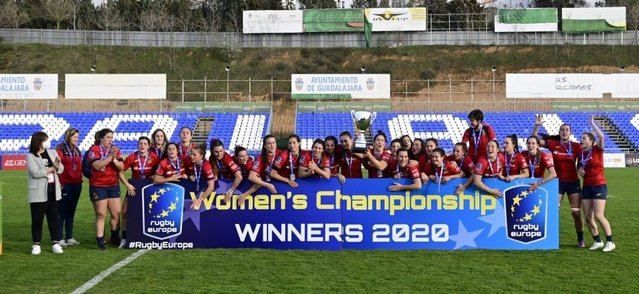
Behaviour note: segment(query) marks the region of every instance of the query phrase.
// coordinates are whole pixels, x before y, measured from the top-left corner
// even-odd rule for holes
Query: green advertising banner
[[[177,112],[259,112],[270,111],[271,107],[271,102],[230,102],[226,103],[216,102],[186,102],[184,103],[177,104],[176,109]]]
[[[557,8],[539,8],[537,9],[499,9],[499,22],[506,24],[528,24],[551,23],[557,23]]]
[[[365,102],[297,102],[297,112],[348,112],[352,110],[361,111],[378,111],[382,112],[387,111],[391,111],[392,107],[390,102]]]
[[[580,33],[603,32],[607,32],[626,31],[626,7],[597,7],[595,8],[562,8],[562,31],[568,33]]]
[[[599,112],[604,111],[639,111],[639,103],[613,102],[555,102],[551,104],[554,111],[595,111]]]
[[[303,15],[304,32],[364,32],[364,9],[305,9]]]

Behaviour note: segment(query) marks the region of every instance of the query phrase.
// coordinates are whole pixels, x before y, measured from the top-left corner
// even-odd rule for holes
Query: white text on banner
[[[58,74],[0,74],[0,99],[58,99]]]
[[[291,95],[293,99],[390,99],[390,74],[293,74],[291,77]]]
[[[243,33],[246,34],[273,33],[303,33],[303,10],[255,10],[253,11],[243,11]]]

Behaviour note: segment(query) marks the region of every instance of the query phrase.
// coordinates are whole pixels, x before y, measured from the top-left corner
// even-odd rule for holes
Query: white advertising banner
[[[166,74],[65,74],[65,99],[166,99]]]
[[[624,168],[626,167],[626,163],[625,154],[623,153],[604,153],[603,160],[604,158],[604,167],[607,168]]]
[[[604,92],[603,89],[605,83],[603,79],[610,75],[596,74],[556,74],[551,73],[547,74],[506,74],[506,98],[601,98]]]
[[[58,74],[0,74],[0,99],[58,99]]]
[[[390,74],[293,74],[291,77],[291,93],[293,99],[372,99],[390,99]]]
[[[372,25],[372,31],[426,31],[427,10],[423,7],[419,8],[373,8],[365,9],[365,14],[366,18]]]
[[[610,81],[614,87],[614,91],[611,91],[612,95],[612,98],[639,98],[639,74],[622,73],[624,74],[613,74],[614,78]]]
[[[246,34],[273,33],[303,33],[303,10],[255,10],[253,11],[243,11],[243,33]]]

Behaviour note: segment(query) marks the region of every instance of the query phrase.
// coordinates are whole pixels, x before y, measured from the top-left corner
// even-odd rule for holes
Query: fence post
[[[405,97],[407,100],[408,94],[408,80],[405,80]]]
[[[207,78],[205,75],[204,80],[204,102],[207,102]]]
[[[184,80],[181,80],[181,99],[184,104]]]
[[[470,82],[471,88],[471,102],[475,101],[474,100],[474,81],[472,77]]]
[[[452,79],[453,78],[449,77],[449,101],[452,101]]]
[[[274,100],[274,79],[275,78],[271,77],[270,85],[271,91],[271,102],[275,101]]]

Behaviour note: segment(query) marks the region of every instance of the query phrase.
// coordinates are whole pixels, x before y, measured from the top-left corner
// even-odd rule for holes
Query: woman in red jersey
[[[385,149],[387,140],[386,135],[382,131],[378,131],[378,133],[374,136],[373,140],[374,144],[372,149],[367,149],[364,154],[363,162],[364,166],[368,171],[368,178],[382,178],[386,177],[387,173],[385,172],[391,160],[391,156],[389,152]]]
[[[233,182],[229,190],[225,194],[224,198],[225,202],[231,201],[233,194],[243,179],[241,170],[237,164],[233,160],[232,156],[225,151],[223,142],[218,139],[212,139],[211,141],[209,162],[211,163],[218,179],[229,179],[233,178]]]
[[[463,177],[468,177],[472,176],[474,167],[474,163],[470,157],[466,155],[467,150],[467,146],[464,142],[459,142],[454,145],[452,154],[446,157],[446,160],[451,161],[455,161],[458,167],[459,166],[463,173]]]
[[[504,150],[503,154],[505,161],[505,167],[500,177],[503,181],[510,182],[515,179],[520,178],[526,178],[530,176],[526,159],[519,151],[518,146],[518,140],[516,134],[508,135],[504,140]]]
[[[396,179],[407,178],[413,180],[413,184],[408,185],[404,185],[396,183],[388,187],[389,191],[399,191],[406,190],[404,191],[421,189],[422,183],[418,166],[414,164],[410,164],[409,153],[408,149],[403,149],[398,150],[398,158],[395,164],[391,168],[392,176]]]
[[[124,162],[124,167],[119,173],[119,179],[127,187],[127,194],[122,205],[121,228],[122,237],[120,243],[119,248],[123,248],[126,246],[127,230],[128,198],[136,195],[135,187],[129,183],[125,177],[124,172],[130,168],[132,171],[132,179],[136,180],[151,179],[154,175],[156,166],[158,165],[160,161],[156,153],[150,152],[151,141],[147,136],[143,136],[138,139],[138,150],[127,157]]]
[[[353,147],[353,141],[351,133],[347,131],[343,131],[345,132],[340,133],[339,139],[341,144],[340,165],[340,169],[341,173],[337,175],[341,183],[345,182],[346,178],[362,178],[362,164],[363,154],[359,153],[354,153],[352,149]]]
[[[179,146],[178,153],[181,159],[182,160],[186,162],[190,159],[190,151],[195,145],[192,141],[193,132],[190,128],[186,127],[182,127],[180,131],[180,141]]]
[[[177,143],[168,143],[166,149],[166,153],[167,157],[160,161],[153,177],[153,182],[156,184],[161,184],[169,182],[178,182],[183,179],[187,178],[185,171],[186,169],[186,164],[178,154],[179,147]]]
[[[300,159],[300,167],[298,173],[299,177],[302,178],[315,176],[316,177],[322,177],[328,179],[331,177],[330,168],[329,169],[330,164],[328,159],[324,153],[324,148],[325,142],[321,139],[315,139],[312,145],[312,151],[308,152],[302,152]]]
[[[541,141],[541,145],[549,149],[552,154],[559,182],[559,187],[560,205],[563,201],[564,195],[568,195],[573,220],[578,240],[578,247],[582,248],[586,246],[583,235],[583,221],[581,215],[581,204],[582,198],[581,191],[581,187],[576,167],[576,163],[581,152],[581,144],[571,141],[572,130],[570,125],[564,124],[559,127],[559,136],[548,136]],[[544,122],[543,116],[537,114],[532,134],[533,136],[537,135],[538,129]]]
[[[461,170],[455,161],[449,161],[445,159],[445,151],[441,148],[436,148],[431,151],[430,163],[426,167],[421,174],[422,181],[425,182],[432,181],[440,185],[449,181],[456,178],[461,178],[463,174]]]
[[[469,186],[474,183],[476,187],[485,191],[498,198],[502,196],[502,192],[500,190],[491,188],[482,182],[482,178],[497,178],[500,176],[505,165],[505,161],[503,155],[499,153],[499,145],[496,140],[492,140],[487,143],[485,156],[478,159],[473,172],[475,174],[466,182],[458,186],[455,193],[458,194],[462,193]]]
[[[190,208],[195,210],[199,210],[201,203],[209,197],[210,197],[215,188],[215,182],[217,178],[210,163],[205,160],[206,147],[203,145],[195,145],[191,150],[189,163],[186,169],[186,173],[188,177],[195,185],[195,190],[196,198],[193,202]],[[201,188],[204,183],[206,183],[205,189]]]
[[[333,177],[338,177],[340,165],[338,140],[335,136],[330,135],[324,139],[325,143],[325,154],[329,160],[331,175]]]
[[[410,136],[408,135],[404,135],[400,138],[401,148],[411,151],[412,147],[412,142],[413,142]]]
[[[471,126],[465,131],[461,142],[469,143],[468,155],[474,160],[472,161],[476,163],[479,158],[485,157],[486,153],[486,147],[488,142],[495,139],[496,135],[494,129],[488,124],[484,122],[484,115],[482,111],[478,109],[475,109],[468,114],[468,118]]]
[[[65,133],[63,142],[56,147],[56,151],[61,159],[61,163],[64,167],[63,173],[59,175],[59,181],[62,186],[61,193],[61,199],[58,206],[60,220],[59,221],[60,232],[59,237],[59,245],[66,246],[80,245],[73,237],[73,232],[74,218],[78,202],[82,189],[82,155],[80,149],[78,148],[79,132],[76,128],[69,128]],[[63,232],[67,237],[63,236]]]
[[[123,163],[122,156],[119,149],[113,145],[113,131],[109,129],[103,129],[97,132],[95,145],[90,148],[88,157],[91,163],[92,169],[91,173],[89,195],[95,211],[96,239],[99,250],[105,250],[104,230],[106,214],[108,209],[111,218],[110,222],[111,228],[111,243],[118,246],[120,242],[119,237],[119,224],[121,208],[120,189],[118,182],[118,174],[123,168]]]
[[[236,164],[240,169],[242,176],[243,180],[248,180],[249,174],[253,165],[253,159],[248,153],[247,149],[239,145],[235,147],[234,152],[233,159]]]
[[[529,136],[526,141],[528,150],[521,153],[527,161],[530,177],[539,178],[540,180],[531,184],[529,190],[534,191],[540,186],[557,176],[554,166],[554,163],[551,154],[540,151],[540,139],[535,136]],[[546,171],[548,171],[547,176]]]
[[[603,154],[604,142],[604,134],[596,124],[593,116],[590,120],[590,124],[597,137],[591,133],[584,133],[581,139],[582,151],[579,158],[579,168],[578,173],[583,177],[582,204],[584,211],[587,225],[593,236],[594,242],[589,250],[596,250],[602,248],[605,253],[614,250],[616,246],[613,240],[611,226],[604,214],[606,205],[607,194],[607,183],[605,178]],[[600,238],[598,228],[595,220],[599,222],[605,233],[607,242],[605,246]]]
[[[152,143],[150,148],[150,152],[155,153],[160,160],[164,159],[166,156],[166,147],[168,143],[168,139],[166,136],[165,132],[161,129],[156,129],[152,134]]]
[[[393,141],[392,139],[390,146],[390,150],[391,160],[396,160],[397,156],[397,151],[402,148],[401,145],[401,141],[398,139],[394,139]]]
[[[417,138],[413,140],[412,145],[410,151],[410,156],[409,156],[411,160],[419,160],[425,153],[425,143],[421,138]]]
[[[300,158],[302,152],[300,144],[301,141],[298,135],[293,134],[288,137],[288,149],[280,153],[275,159],[273,164],[273,168],[270,173],[271,178],[288,184],[294,188],[298,187],[296,180],[297,173],[299,168]]]
[[[260,187],[264,187],[269,190],[273,194],[277,192],[274,186],[271,182],[271,178],[270,173],[273,167],[273,163],[275,159],[279,154],[276,143],[276,140],[274,136],[269,134],[263,137],[262,150],[258,158],[253,161],[253,165],[249,174],[249,180],[254,183],[255,191]],[[247,192],[240,197],[241,203],[243,203],[243,200],[242,196],[246,197]]]

